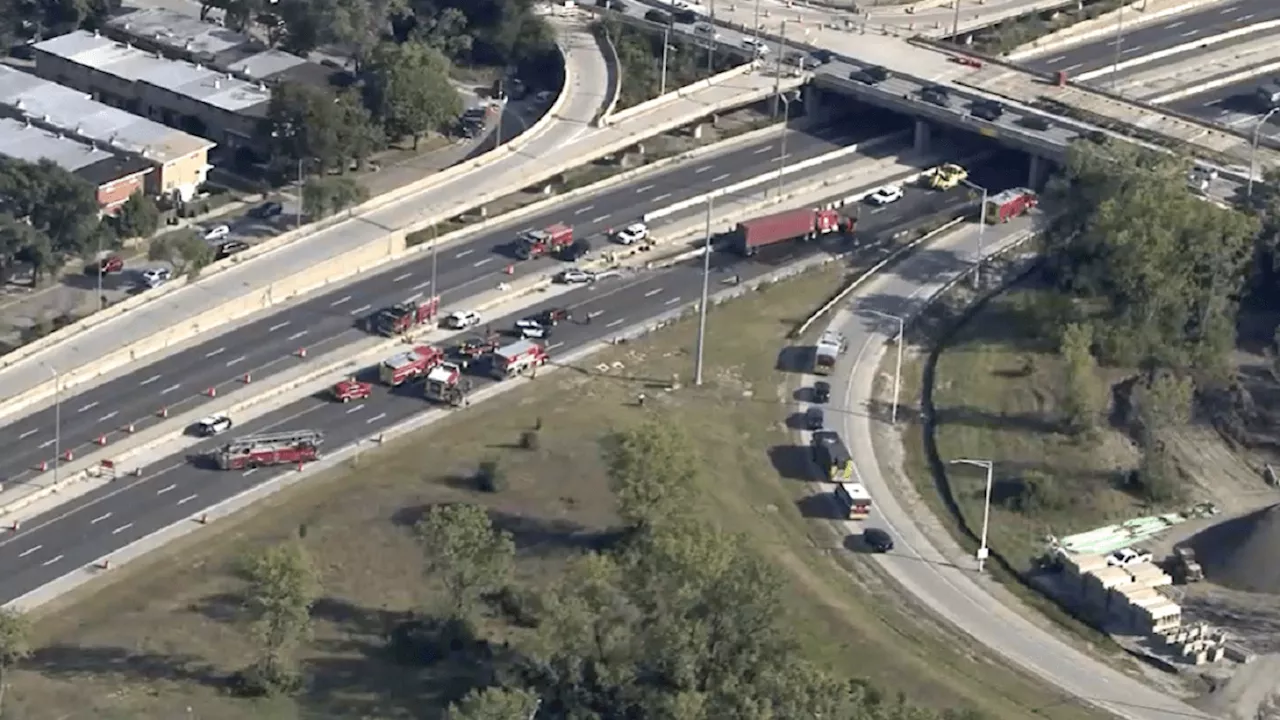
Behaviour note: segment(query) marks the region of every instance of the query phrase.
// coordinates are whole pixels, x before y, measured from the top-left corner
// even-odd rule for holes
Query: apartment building
[[[208,155],[216,143],[97,102],[86,93],[68,88],[5,65],[0,65],[0,116],[15,119],[93,145],[121,156],[137,158],[147,161],[154,169],[145,176],[147,192],[153,195],[189,200],[206,180],[210,167]]]
[[[143,158],[117,155],[92,143],[85,143],[66,136],[61,133],[36,126],[29,122],[10,118],[0,118],[0,155],[13,159],[33,163],[48,160],[91,184],[95,188],[98,205],[106,214],[112,214],[136,192],[145,192],[145,177],[155,171],[153,165]]]
[[[228,148],[252,147],[272,93],[264,82],[253,82],[195,63],[167,58],[94,32],[79,30],[32,45],[38,76],[90,94],[100,101],[212,140]]]

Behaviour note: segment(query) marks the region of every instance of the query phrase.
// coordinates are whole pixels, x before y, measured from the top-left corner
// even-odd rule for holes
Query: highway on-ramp
[[[871,311],[906,317],[919,312],[931,296],[969,267],[978,250],[976,228],[968,232],[948,235],[871,279],[833,319],[828,328],[843,332],[849,340],[849,351],[840,361],[833,376],[833,401],[843,409],[841,431],[854,457],[859,478],[873,494],[873,515],[864,523],[890,530],[897,545],[889,554],[874,556],[882,569],[924,605],[1006,659],[1075,696],[1130,720],[1185,720],[1209,716],[1089,656],[1005,606],[980,586],[973,564],[957,567],[935,548],[896,499],[881,473],[873,440],[873,424],[883,422],[872,410],[872,390],[886,342],[896,335],[898,324]],[[860,523],[846,522],[850,533],[860,532]],[[987,237],[987,252],[994,250],[995,237]]]
[[[431,257],[424,257],[362,278],[350,284],[272,308],[269,314],[200,341],[178,352],[131,370],[102,384],[61,398],[61,448],[81,454],[103,435],[111,443],[133,422],[135,432],[160,421],[161,408],[174,415],[208,402],[209,387],[224,392],[235,387],[246,372],[257,382],[293,366],[300,347],[314,356],[352,342],[365,334],[355,323],[380,308],[431,292]],[[633,222],[645,213],[728,184],[764,174],[779,161],[780,139],[775,136],[640,177],[595,196],[573,201],[513,226],[454,244],[439,250],[436,280],[446,307],[463,308],[467,298],[496,288],[506,265],[515,264],[515,279],[552,268],[557,261],[545,259],[517,263],[501,253],[518,230],[568,221],[581,238]],[[54,462],[55,408],[47,407],[0,427],[0,443],[7,449],[0,461],[0,477],[13,484],[30,475],[41,462]],[[794,163],[838,149],[849,142],[883,135],[892,128],[873,112],[861,120],[855,134],[837,131],[790,132],[787,139],[787,162]],[[856,164],[861,155],[840,158],[839,163]],[[598,237],[593,241],[597,249],[604,244]],[[891,154],[898,150],[886,146],[882,151]]]
[[[228,441],[225,436],[202,442],[183,454],[156,460],[137,477],[121,478],[23,523],[19,530],[0,537],[0,603],[13,600],[158,530],[199,514],[201,510],[294,469],[268,468],[239,472],[215,470],[198,455]],[[697,300],[701,286],[701,258],[661,270],[637,272],[578,289],[494,322],[494,328],[509,328],[515,318],[553,306],[569,309],[573,318],[557,326],[547,342],[554,363],[555,357]],[[393,390],[377,384],[370,399],[344,404],[320,397],[304,398],[234,429],[230,436],[269,430],[321,429],[326,435],[323,448],[331,451],[429,409],[420,385],[414,382]],[[942,194],[911,188],[904,200],[883,208],[868,208],[859,214],[859,230],[852,243],[866,257],[883,253],[891,235],[941,209],[960,208],[969,202],[963,190]],[[720,251],[713,254],[713,287],[766,274],[804,255],[821,251],[816,245],[789,245],[767,251],[749,261]],[[493,382],[480,374],[472,375],[477,388]],[[828,249],[844,249],[845,240],[839,240]]]

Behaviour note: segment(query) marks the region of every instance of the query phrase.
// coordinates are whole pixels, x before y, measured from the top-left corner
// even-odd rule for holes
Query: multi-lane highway
[[[7,602],[175,522],[291,469],[263,469],[238,473],[213,469],[198,456],[226,441],[226,437],[206,441],[187,452],[153,462],[139,477],[123,479],[102,487],[24,523],[19,530],[0,538],[0,602]],[[494,320],[494,328],[509,327],[516,318],[554,305],[571,310],[573,319],[558,326],[547,342],[554,357],[696,300],[701,286],[701,259],[672,267],[598,282],[512,316]],[[305,398],[237,428],[232,435],[271,430],[318,429],[326,433],[325,449],[333,450],[428,409],[418,383],[392,390],[378,385],[367,401],[342,404],[319,398]],[[867,257],[883,253],[892,234],[941,210],[960,211],[971,202],[963,189],[944,194],[911,188],[904,199],[887,207],[862,209],[853,243],[856,251]],[[818,249],[815,245],[792,245],[765,252],[750,261],[719,252],[713,255],[712,270],[717,287],[735,277],[748,280]],[[996,164],[989,168],[974,168],[980,178],[985,172],[993,184],[1006,176]],[[482,375],[475,375],[477,387],[493,382]]]
[[[1128,30],[1118,23],[1120,62],[1270,20],[1280,19],[1280,4],[1269,0],[1235,0],[1235,2],[1214,4],[1197,12],[1176,15]],[[1070,76],[1104,68],[1117,62],[1117,37],[1109,33],[1105,38],[1072,47],[1063,48],[1024,62],[1025,66],[1040,72],[1066,71]],[[1232,44],[1256,41],[1258,37],[1247,35],[1213,47],[1219,50]],[[1141,13],[1131,13],[1126,19],[1141,22]],[[1171,64],[1181,59],[1181,54],[1160,61]]]
[[[136,431],[158,421],[162,407],[175,415],[209,401],[208,388],[230,389],[248,372],[257,382],[298,362],[296,352],[304,346],[313,355],[340,347],[363,334],[354,322],[385,306],[431,291],[431,258],[425,257],[412,263],[398,266],[295,304],[282,306],[279,311],[142,367],[84,392],[60,398],[61,449],[80,450],[105,434],[110,441],[132,422]],[[461,307],[467,297],[495,288],[506,265],[513,262],[502,253],[518,229],[569,221],[580,236],[590,236],[634,221],[646,212],[765,172],[780,154],[780,140],[775,137],[649,175],[593,197],[586,198],[521,222],[521,226],[486,234],[442,249],[438,256],[436,281],[446,306]],[[19,482],[43,461],[53,463],[55,438],[55,408],[47,408],[0,427],[0,441],[8,450],[0,460],[0,477]],[[788,133],[786,162],[794,163],[824,154],[852,142],[882,135],[892,128],[891,121],[872,112],[860,119],[856,131],[834,130]],[[546,259],[516,264],[518,276],[547,269],[556,261]],[[857,155],[839,160],[845,164],[858,162]]]

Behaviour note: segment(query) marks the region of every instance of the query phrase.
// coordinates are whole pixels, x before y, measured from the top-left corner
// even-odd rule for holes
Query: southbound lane
[[[257,381],[291,366],[300,347],[312,355],[336,348],[363,335],[354,322],[381,307],[430,292],[431,262],[428,254],[418,260],[386,270],[296,304],[282,304],[276,312],[134,370],[125,375],[61,400],[61,449],[84,453],[104,434],[109,442],[132,423],[136,431],[159,421],[161,408],[175,414],[208,402],[207,389],[232,390],[247,372]],[[580,236],[590,236],[633,221],[645,212],[761,173],[779,154],[779,140],[775,137],[641,178],[594,197],[584,198],[507,228],[440,249],[436,281],[447,306],[456,307],[465,298],[495,287],[503,267],[510,262],[501,252],[517,230],[569,220]],[[30,475],[41,462],[52,463],[54,455],[54,409],[48,407],[0,427],[0,442],[7,450],[0,462],[0,477],[12,483]],[[786,160],[793,163],[823,154],[853,142],[886,134],[894,127],[882,115],[871,115],[854,130],[831,130],[789,134]],[[549,269],[555,261],[543,259],[517,264],[518,275]]]
[[[211,470],[199,455],[227,441],[227,437],[205,440],[185,453],[158,460],[139,477],[120,479],[24,523],[21,529],[0,539],[0,603],[12,600],[145,536],[292,469],[268,468],[239,472]],[[507,327],[517,318],[555,305],[571,310],[574,319],[557,327],[547,343],[553,358],[663,312],[695,301],[702,285],[700,259],[672,267],[599,282],[494,322],[496,327]],[[280,429],[314,428],[326,432],[325,449],[332,451],[430,408],[416,383],[393,389],[378,385],[368,400],[344,405],[317,397],[307,397],[237,428],[233,435]],[[963,189],[942,195],[910,188],[905,199],[888,207],[861,210],[854,252],[865,257],[882,255],[893,234],[942,208],[959,209],[969,202]],[[722,252],[713,254],[713,283],[720,288],[734,276],[748,280],[820,249],[817,245],[794,245],[771,249],[749,260]],[[486,377],[474,376],[477,389],[494,382]]]

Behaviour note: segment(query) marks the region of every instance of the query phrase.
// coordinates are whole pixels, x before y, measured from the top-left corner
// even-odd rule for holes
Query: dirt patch
[[[1280,594],[1280,565],[1276,561],[1276,555],[1280,548],[1280,505],[1274,505],[1210,527],[1188,540],[1194,548],[1209,580],[1230,589],[1254,593]]]

